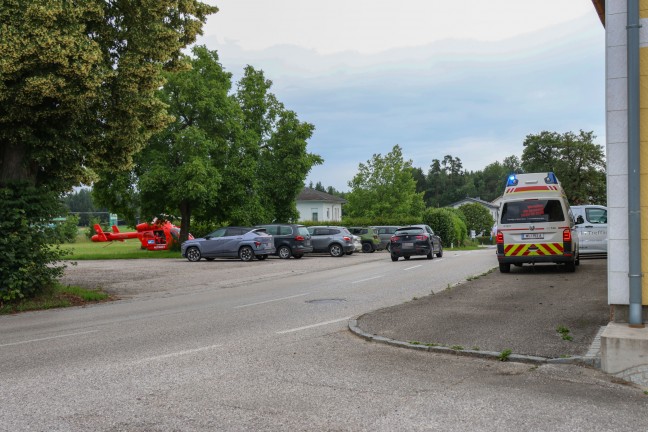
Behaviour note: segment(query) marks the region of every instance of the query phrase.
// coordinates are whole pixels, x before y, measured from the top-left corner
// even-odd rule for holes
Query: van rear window
[[[517,201],[504,203],[502,210],[501,223],[507,224],[539,222],[560,222],[565,220],[561,204],[559,200],[529,200],[527,201]]]

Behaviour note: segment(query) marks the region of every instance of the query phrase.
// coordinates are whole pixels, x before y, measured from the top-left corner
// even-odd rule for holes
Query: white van
[[[499,213],[497,231],[497,256],[501,273],[510,273],[510,264],[521,266],[525,263],[557,263],[566,265],[567,271],[573,272],[579,263],[579,239],[574,217],[562,188],[554,172],[543,173],[514,174],[508,178]]]
[[[607,257],[607,207],[599,205],[583,205],[570,207],[576,219],[576,228],[578,232],[580,241],[580,255],[583,257],[600,257],[602,258]]]

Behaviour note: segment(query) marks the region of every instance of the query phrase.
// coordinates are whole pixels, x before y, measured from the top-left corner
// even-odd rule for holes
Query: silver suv
[[[311,243],[313,248],[313,252],[327,252],[334,257],[341,257],[347,254],[354,252],[355,248],[353,241],[353,236],[345,227],[335,226],[312,226],[307,228],[311,236]]]

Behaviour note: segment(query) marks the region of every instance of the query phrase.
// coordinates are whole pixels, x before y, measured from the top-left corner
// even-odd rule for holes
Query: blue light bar
[[[547,175],[544,180],[546,184],[558,184],[558,180],[554,173],[552,172],[548,172]]]
[[[515,174],[510,174],[507,180],[507,187],[510,186],[515,186],[518,184],[518,180]]]

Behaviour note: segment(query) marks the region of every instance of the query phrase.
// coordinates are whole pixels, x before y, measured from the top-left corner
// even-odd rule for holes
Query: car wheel
[[[439,258],[442,258],[443,256],[443,248],[441,244],[439,244],[439,252],[435,255]]]
[[[337,244],[332,244],[329,248],[329,252],[331,256],[336,257],[341,257],[345,255],[341,245]]]
[[[289,259],[292,254],[292,253],[289,247],[285,246],[281,246],[278,251],[278,256],[282,259]]]
[[[431,252],[426,255],[426,256],[428,260],[432,260],[434,257],[434,255],[432,251],[429,251]]]
[[[300,259],[305,255],[294,255],[293,257],[296,259]]]
[[[395,255],[391,254],[391,260],[395,262],[396,261],[398,261],[399,257]]]
[[[369,253],[373,251],[373,248],[371,244],[366,242],[364,243],[362,243],[362,252],[365,253]]]
[[[268,255],[257,255],[257,259],[260,260],[264,260],[268,258]]]
[[[192,262],[196,262],[200,260],[201,258],[201,254],[198,248],[196,247],[190,247],[186,252],[186,256],[189,261]]]
[[[244,246],[239,249],[239,258],[243,261],[251,261],[254,257],[254,253],[251,247],[247,246]]]
[[[510,264],[508,264],[500,263],[499,266],[500,272],[503,273],[510,273]]]
[[[405,261],[406,260],[409,260],[410,258],[410,256],[404,256]]]

